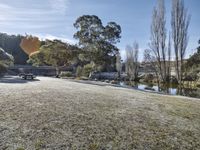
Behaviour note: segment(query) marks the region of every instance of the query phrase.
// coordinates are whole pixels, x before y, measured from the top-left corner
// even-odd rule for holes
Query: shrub
[[[73,76],[72,72],[68,71],[63,71],[60,73],[60,77],[72,77]]]
[[[0,77],[1,77],[5,74],[7,70],[6,66],[1,63],[0,64]]]
[[[78,66],[76,70],[76,77],[81,77],[83,69],[81,66]]]
[[[26,150],[24,148],[20,147],[20,148],[15,149],[17,150]]]
[[[175,76],[173,76],[170,78],[170,82],[174,84],[178,84],[178,80],[177,79]]]
[[[146,74],[144,78],[144,82],[152,82],[154,78],[154,75],[152,74]]]
[[[80,79],[83,80],[89,80],[89,78],[87,77],[81,76]]]
[[[199,88],[200,88],[200,84],[195,85]]]
[[[2,77],[6,72],[8,67],[12,65],[13,65],[14,60],[13,56],[4,51],[1,47],[0,50],[0,76]]]
[[[92,64],[88,64],[84,66],[82,71],[82,75],[86,77],[90,77],[89,76],[93,69],[93,65]]]

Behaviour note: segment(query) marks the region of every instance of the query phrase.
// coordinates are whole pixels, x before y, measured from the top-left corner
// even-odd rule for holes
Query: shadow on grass
[[[69,81],[79,83],[87,84],[91,85],[104,86],[111,86],[122,87],[120,85],[107,83],[105,82],[98,81],[88,80],[82,80],[70,79],[66,79]]]
[[[39,79],[27,80],[25,80],[19,77],[15,76],[7,76],[0,78],[0,83],[16,84],[22,84],[32,82],[41,81]]]

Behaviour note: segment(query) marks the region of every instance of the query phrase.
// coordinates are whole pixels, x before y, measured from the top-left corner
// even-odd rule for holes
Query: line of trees
[[[4,33],[0,33],[0,48],[2,48],[6,52],[10,54],[14,57],[14,64],[23,65],[27,64],[28,56],[23,50],[20,46],[20,44],[22,40],[25,37],[21,35],[9,35]]]
[[[166,54],[166,26],[165,11],[164,0],[158,0],[158,6],[154,8],[152,17],[151,32],[151,36],[149,46],[152,51],[157,63],[156,64],[156,71],[158,72],[159,78],[161,81],[165,82],[167,79],[167,73]]]
[[[40,41],[37,37],[27,36],[26,37],[20,36],[9,36],[5,34],[0,34],[0,47],[2,47],[8,52],[14,56],[15,64],[26,64],[26,61],[34,65],[50,65],[55,66],[58,74],[59,72],[59,67],[64,66],[75,65],[80,72],[84,67],[91,76],[93,72],[102,71],[112,71],[117,70],[119,78],[121,73],[122,68],[121,57],[118,49],[115,45],[120,42],[121,34],[121,26],[114,22],[109,22],[104,26],[100,18],[94,15],[84,15],[75,20],[74,26],[77,31],[74,35],[74,38],[78,40],[78,45],[73,45],[56,40],[52,41],[49,40],[45,41]],[[183,79],[184,59],[188,42],[188,30],[190,19],[186,8],[185,8],[183,0],[172,0],[171,21],[171,33],[169,32],[168,40],[167,40],[166,17],[166,13],[164,0],[158,0],[157,6],[153,10],[152,17],[150,42],[148,50],[145,50],[144,57],[146,62],[152,64],[158,81],[166,83],[170,81],[171,71],[171,64],[172,48],[173,46],[176,64],[175,66],[176,70],[176,77],[179,83],[181,83]],[[129,44],[126,48],[125,70],[130,80],[138,81],[139,64],[138,57],[139,45],[136,41],[131,47]]]
[[[67,66],[74,65],[79,75],[81,71],[89,76],[91,76],[93,72],[100,71],[110,71],[115,70],[116,64],[116,57],[119,53],[119,49],[115,45],[120,41],[121,35],[121,27],[114,22],[109,22],[105,27],[97,16],[91,15],[84,15],[75,20],[74,26],[78,31],[74,34],[74,38],[78,40],[78,45],[73,45],[66,43],[64,43],[58,40],[50,41],[45,41],[39,49],[35,51],[35,48],[38,44],[38,40],[30,39],[26,39],[22,41],[21,46],[26,52],[29,56],[29,60],[28,62],[34,65],[51,65],[55,67],[59,75],[59,66]]]
[[[53,40],[40,41],[39,38],[30,35],[22,36],[21,35],[15,36],[14,35],[10,36],[6,34],[0,34],[0,47],[4,48],[8,52],[13,55],[14,59],[14,64],[24,65],[28,63],[37,66],[46,65],[55,66],[58,75],[60,73],[59,68],[65,66],[72,66],[83,73],[91,76],[93,72],[102,71],[115,71],[118,64],[118,69],[121,68],[120,64],[115,63],[121,60],[121,58],[117,58],[117,56],[120,57],[119,50],[115,45],[120,41],[121,35],[121,26],[114,22],[109,22],[104,26],[100,18],[94,15],[82,15],[75,21],[74,26],[77,31],[74,35],[74,38],[78,40],[78,45],[68,44],[70,43],[65,43],[59,40]]]
[[[188,41],[188,29],[190,21],[190,15],[188,15],[187,10],[184,5],[184,1],[182,0],[173,0],[172,6],[172,10],[171,14],[172,18],[171,17],[172,35],[173,43],[175,55],[176,65],[176,73],[178,82],[181,83],[183,79],[183,62],[187,47]]]
[[[168,45],[166,45],[167,40],[166,19],[166,12],[165,7],[164,0],[158,0],[157,6],[154,8],[152,17],[151,30],[151,36],[149,45],[150,49],[151,50],[146,50],[144,54],[144,57],[147,61],[152,63],[154,67],[154,70],[158,80],[165,83],[170,81],[171,63],[170,64],[172,51],[171,49],[172,45],[174,49],[175,59],[176,76],[178,83],[182,84],[181,83],[183,79],[183,71],[184,57],[186,52],[188,41],[188,30],[190,19],[190,14],[189,16],[186,8],[185,8],[183,0],[172,0],[171,23],[171,34],[169,33]],[[170,42],[173,41],[173,43]]]

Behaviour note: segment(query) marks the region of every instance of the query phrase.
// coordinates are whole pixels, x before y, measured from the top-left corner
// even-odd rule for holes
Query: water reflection
[[[175,84],[171,84],[159,85],[159,86],[157,85],[144,83],[130,82],[120,82],[119,84],[122,86],[130,86],[137,89],[142,90],[148,91],[152,91],[164,93],[172,95],[180,95],[184,96],[200,98],[200,89],[192,87],[183,86],[179,86]]]

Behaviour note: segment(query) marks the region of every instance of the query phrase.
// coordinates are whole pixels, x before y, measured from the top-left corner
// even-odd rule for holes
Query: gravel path
[[[74,82],[62,79],[58,79],[45,77],[39,77],[34,81],[28,81],[22,80],[16,77],[7,77],[0,80],[0,149],[4,150],[21,150],[25,149],[30,150],[40,149],[51,150],[67,150],[76,149],[80,150],[117,149],[121,150],[144,149],[200,149],[200,100],[174,96],[161,95],[128,89],[103,85],[94,85]]]

